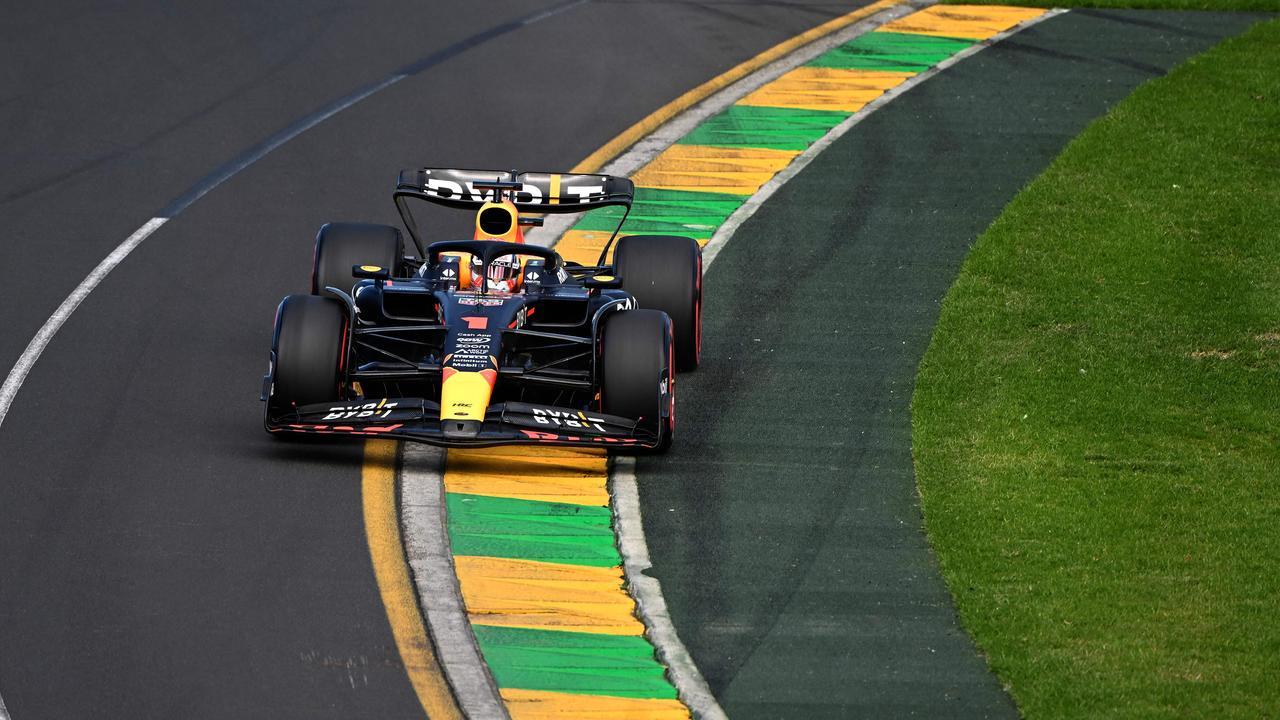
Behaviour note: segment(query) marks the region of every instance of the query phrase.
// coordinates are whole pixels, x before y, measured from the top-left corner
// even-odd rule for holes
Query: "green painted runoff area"
[[[909,90],[867,117],[819,155],[739,228],[706,274],[704,365],[680,379],[680,434],[669,455],[638,459],[642,515],[653,567],[682,640],[730,718],[1019,717],[1017,709],[957,621],[952,599],[924,536],[911,455],[910,401],[917,365],[928,345],[939,306],[973,241],[1079,132],[1142,83],[1247,27],[1255,19],[1226,13],[1193,14],[1104,11],[1055,16],[990,47]],[[986,539],[1010,520],[994,512],[980,530]],[[1019,557],[1001,558],[1004,567],[1018,568]],[[958,439],[982,419],[970,416]],[[969,353],[975,362],[990,350],[979,347]],[[1007,612],[1008,595],[990,600]],[[1016,308],[1023,299],[1011,293],[1004,300]],[[1045,673],[1064,659],[1047,657]]]
[[[1022,192],[976,244],[946,301],[917,382],[914,404],[916,460],[926,520],[962,617],[1028,718],[1263,718],[1280,711],[1280,532],[1280,154],[1280,21],[1271,21],[1221,45],[1142,87],[1075,139],[1049,170]]]
[[[475,625],[473,629],[480,648],[499,687],[636,698],[674,699],[676,690],[666,681],[663,667],[654,660],[652,648],[644,637]]]

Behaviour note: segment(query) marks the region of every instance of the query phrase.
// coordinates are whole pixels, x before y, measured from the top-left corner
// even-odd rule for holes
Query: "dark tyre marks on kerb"
[[[1010,199],[1086,125],[1143,81],[1256,21],[1253,15],[1096,11],[1055,17],[942,72],[873,114],[828,149],[743,224],[707,274],[704,365],[681,381],[681,432],[671,455],[638,460],[644,525],[654,566],[681,636],[730,717],[1015,717],[1017,712],[960,627],[922,530],[911,460],[910,400],[915,370],[927,345],[939,305],[971,243]]]

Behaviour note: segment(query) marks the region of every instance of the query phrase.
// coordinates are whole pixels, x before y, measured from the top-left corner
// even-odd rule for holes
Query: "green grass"
[[[914,447],[926,524],[965,623],[1028,718],[1276,717],[1280,710],[1280,69],[1280,21],[1256,27],[1141,88],[1077,138],[1046,172],[1021,193],[977,243],[944,303],[935,336],[921,367],[913,403]]]
[[[1280,0],[941,0],[942,4],[955,4],[1000,5],[1054,8],[1109,8],[1232,11],[1280,11]]]

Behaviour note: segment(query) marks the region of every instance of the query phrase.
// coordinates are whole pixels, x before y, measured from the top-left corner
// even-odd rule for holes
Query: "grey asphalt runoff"
[[[938,74],[871,115],[821,155],[743,224],[709,270],[705,287],[705,343],[702,368],[679,379],[677,439],[670,455],[640,459],[638,475],[645,531],[654,568],[681,637],[730,718],[1017,717],[1015,708],[959,623],[922,528],[911,458],[910,402],[917,365],[927,345],[942,298],[972,242],[1085,125],[1145,81],[1259,19],[1251,15],[1079,10],[1049,19]]]
[[[400,167],[427,165],[564,170],[670,99],[789,37],[855,8],[860,2],[661,3],[587,2],[544,21],[499,34],[512,21],[561,2],[410,3],[317,1],[105,4],[70,0],[7,7],[0,35],[0,267],[5,268],[5,327],[0,336],[0,366],[8,370],[40,325],[94,265],[148,219],[183,203],[193,189],[301,118],[408,67],[417,73],[324,122],[219,185],[150,237],[76,311],[37,363],[0,430],[0,695],[14,718],[414,718],[422,713],[399,660],[373,576],[362,522],[358,442],[275,442],[261,430],[260,387],[275,306],[285,293],[306,291],[314,230],[331,219],[397,222],[389,194]],[[472,218],[442,214],[429,220],[434,237],[465,234]],[[482,40],[451,52],[468,37]]]

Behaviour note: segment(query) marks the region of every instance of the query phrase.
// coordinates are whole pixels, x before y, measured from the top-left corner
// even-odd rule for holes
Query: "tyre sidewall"
[[[322,295],[326,287],[331,286],[350,293],[356,281],[352,274],[352,267],[356,265],[374,265],[388,269],[393,276],[399,276],[404,254],[404,241],[398,229],[385,225],[358,223],[328,223],[321,228],[317,234],[314,253],[311,291],[313,295]]]
[[[283,300],[277,312],[272,352],[273,362],[271,405],[278,409],[341,399],[344,381],[346,345],[349,323],[345,307],[335,299],[309,295],[290,295]]]
[[[694,239],[676,236],[638,236],[625,237],[619,240],[614,259],[614,270],[622,281],[622,288],[635,297],[641,308],[661,310],[671,318],[675,343],[676,369],[681,372],[695,369],[700,361],[702,338],[702,259],[700,247]]]
[[[606,317],[602,327],[601,376],[600,380],[602,412],[639,421],[659,436],[659,450],[670,444],[674,430],[675,379],[672,370],[672,348],[674,342],[670,318],[661,311],[646,309],[618,311]]]

